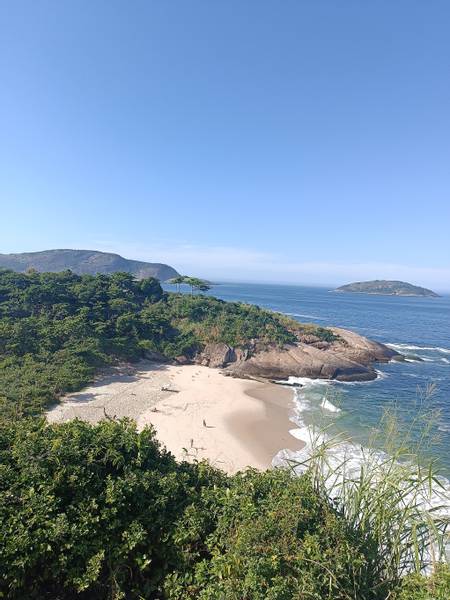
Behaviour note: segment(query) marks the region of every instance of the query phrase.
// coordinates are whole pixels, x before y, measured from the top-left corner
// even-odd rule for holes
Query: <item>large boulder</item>
[[[238,377],[249,378],[286,379],[290,376],[326,379],[335,379],[341,381],[368,381],[377,378],[377,373],[372,364],[376,362],[387,362],[397,357],[398,353],[383,345],[352,332],[338,328],[331,329],[339,337],[334,342],[325,344],[316,344],[314,340],[308,340],[309,343],[300,342],[279,347],[274,345],[263,349],[259,349],[245,360],[239,360],[229,365],[225,370],[229,374]]]
[[[236,361],[237,357],[234,348],[231,347],[224,343],[212,343],[207,345],[203,350],[196,358],[196,362],[200,363],[200,364],[214,368],[222,368],[232,362]],[[243,360],[243,355],[240,353],[240,359]]]
[[[338,338],[332,345],[332,350],[349,358],[363,364],[369,364],[375,362],[387,362],[400,356],[399,353],[383,344],[376,342],[354,332],[340,328],[332,327],[331,330]]]
[[[343,381],[365,381],[375,379],[377,375],[373,368],[356,362],[328,350],[321,350],[311,346],[299,343],[286,345],[281,348],[274,346],[252,356],[247,360],[232,364],[226,369],[231,374],[237,377],[249,378],[286,379],[290,376],[327,379],[335,379]]]

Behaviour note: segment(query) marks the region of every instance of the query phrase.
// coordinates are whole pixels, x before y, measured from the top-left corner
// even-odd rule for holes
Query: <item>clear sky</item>
[[[399,278],[445,290],[450,288],[450,8],[449,0],[379,0],[372,2],[341,0],[213,0],[53,0],[2,0],[0,10],[0,252],[32,251],[53,248],[91,248],[118,252],[130,258],[168,262],[181,271],[211,278],[309,283],[342,283],[361,278]]]

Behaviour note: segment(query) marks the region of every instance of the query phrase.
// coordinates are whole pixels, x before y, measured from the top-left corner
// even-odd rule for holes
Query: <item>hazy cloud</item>
[[[450,290],[450,268],[417,267],[393,263],[366,262],[344,263],[335,262],[293,261],[285,256],[243,248],[220,246],[200,246],[184,243],[164,243],[148,245],[142,245],[130,243],[116,243],[104,240],[95,242],[95,248],[106,251],[112,251],[133,259],[168,263],[183,273],[190,273],[216,280],[225,279],[229,280],[256,281],[334,285],[363,279],[398,279],[443,290]]]

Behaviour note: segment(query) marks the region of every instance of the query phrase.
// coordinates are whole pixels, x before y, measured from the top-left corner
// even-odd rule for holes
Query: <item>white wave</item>
[[[306,377],[301,377],[289,376],[287,382],[289,385],[293,385],[297,384],[303,387],[309,387],[321,385],[329,385],[334,382],[334,380],[326,379],[314,379]]]
[[[386,373],[378,369],[375,369],[375,370],[377,374],[377,379],[385,379],[389,377],[390,376]]]
[[[450,364],[450,360],[444,357],[445,358],[441,358],[441,361],[447,364]]]
[[[332,470],[345,465],[345,473],[341,472],[341,476],[354,477],[358,475],[362,466],[366,465],[370,462],[380,465],[388,459],[388,455],[382,451],[369,450],[362,446],[358,446],[350,442],[344,442],[329,448],[329,466]],[[434,507],[439,507],[442,515],[450,516],[450,481],[442,476],[438,476],[440,486],[432,489],[431,495],[424,490],[424,497],[423,499],[427,509]],[[322,435],[317,436],[313,439],[314,433],[310,430],[306,436],[305,431],[301,430],[304,437],[300,438],[308,444],[301,450],[296,452],[291,452],[290,460],[294,460],[304,463],[310,455],[312,449],[311,442],[315,444],[319,443],[327,437]],[[279,453],[276,458],[278,461],[283,460]],[[335,479],[333,483],[337,483]]]
[[[294,396],[296,411],[292,421],[297,426],[289,431],[292,436],[304,442],[305,446],[299,451],[282,450],[274,458],[272,462],[273,466],[290,466],[299,474],[305,471],[308,467],[308,462],[314,449],[329,441],[329,436],[304,421],[304,413],[320,407],[333,412],[340,410],[324,397],[318,400],[316,396],[321,396],[320,386],[326,386],[335,381],[290,377],[289,382],[300,383],[302,387],[294,388]],[[328,482],[330,497],[338,498],[343,478],[357,479],[363,466],[368,466],[371,462],[380,465],[389,457],[386,453],[365,448],[350,441],[346,440],[338,444],[333,444],[328,451],[328,467],[330,471],[330,476]],[[450,481],[443,477],[439,477],[440,486],[424,489],[422,495],[422,505],[424,511],[434,510],[442,517],[450,517]],[[441,424],[439,428],[443,431],[449,431],[450,427],[446,424]],[[383,472],[380,466],[381,477]],[[446,550],[450,552],[450,547]]]
[[[422,356],[424,355],[419,356],[418,354],[405,354],[403,355],[404,359],[404,362],[414,363],[427,362],[435,362],[435,359],[434,359],[427,357]]]
[[[341,409],[337,407],[331,402],[325,398],[322,400],[321,407],[321,408],[327,410],[331,412],[339,412],[342,410]]]
[[[297,313],[287,312],[283,314],[285,314],[291,316],[299,317],[303,318],[307,318],[319,320],[325,320],[325,318],[307,314]]]
[[[292,436],[301,441],[305,442],[309,435],[307,427],[297,427],[297,428],[289,430],[289,432]]]
[[[379,477],[383,478],[384,469],[383,464],[389,456],[381,451],[370,450],[349,442],[343,443],[331,446],[327,453],[326,472],[323,476],[326,478],[327,492],[331,498],[338,502],[344,479],[358,481],[362,469],[379,468]],[[313,428],[304,426],[290,431],[293,436],[305,442],[305,446],[299,451],[282,450],[274,458],[272,462],[273,467],[281,466],[293,468],[296,473],[300,475],[308,469],[308,463],[314,447],[318,447],[322,444],[327,442],[327,436],[315,433]],[[418,497],[411,497],[410,501],[414,503],[420,500],[421,508],[424,512],[433,512],[434,518],[448,519],[450,515],[450,480],[438,475],[439,483],[430,490],[426,484]],[[445,552],[450,558],[450,544],[445,548]],[[430,553],[427,560],[429,565],[433,562],[433,558]],[[406,496],[402,501],[405,505],[409,504]],[[424,572],[428,572],[430,567],[426,567]],[[372,483],[376,486],[376,480]],[[446,427],[441,429],[447,431]]]
[[[403,343],[386,343],[385,345],[393,349],[398,350],[419,350],[439,352],[447,354],[450,354],[450,349],[439,347],[422,346],[405,344]]]

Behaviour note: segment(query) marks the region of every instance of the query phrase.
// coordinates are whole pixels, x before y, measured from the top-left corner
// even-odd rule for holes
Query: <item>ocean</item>
[[[222,283],[213,286],[209,294],[230,301],[237,301],[254,304],[289,315],[299,321],[346,328],[388,345],[408,356],[408,361],[377,365],[379,376],[375,381],[353,384],[325,381],[302,380],[303,387],[296,392],[296,413],[294,420],[298,427],[298,434],[313,425],[326,426],[349,435],[357,447],[364,445],[380,425],[386,409],[394,410],[398,417],[403,431],[410,430],[411,440],[417,440],[425,426],[423,415],[431,418],[431,427],[424,454],[437,459],[442,475],[450,480],[450,296],[435,298],[376,296],[347,293],[336,293],[326,288],[283,285],[232,283]]]

